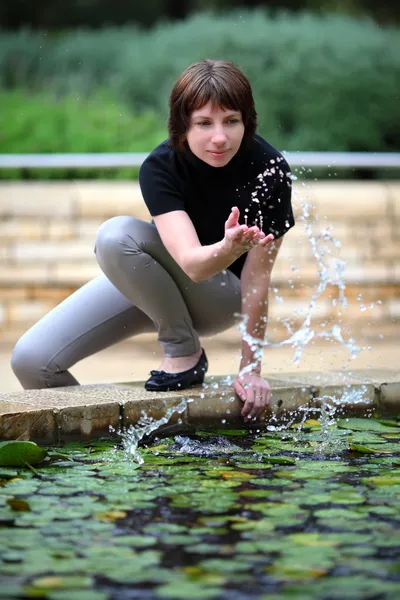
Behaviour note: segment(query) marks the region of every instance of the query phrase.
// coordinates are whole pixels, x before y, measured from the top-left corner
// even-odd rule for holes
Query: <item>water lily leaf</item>
[[[396,440],[396,439],[400,439],[400,433],[396,432],[397,433],[390,433],[382,434],[382,436],[380,437],[391,440],[393,439]]]
[[[386,516],[395,516],[400,512],[400,508],[398,507],[382,506],[377,506],[370,508],[370,513]]]
[[[92,586],[94,582],[92,577],[80,575],[66,575],[64,576],[49,576],[36,578],[31,583],[31,588],[42,591],[51,590],[66,590],[87,588]]]
[[[150,536],[140,535],[124,535],[120,536],[114,537],[114,544],[133,547],[139,548],[141,547],[152,546],[157,542],[156,538]]]
[[[61,590],[57,591],[53,591],[45,595],[48,600],[107,600],[111,597],[107,592],[103,592],[94,590],[84,590],[71,590],[65,591]]]
[[[308,419],[302,423],[302,427],[320,428],[319,429],[322,427],[320,421],[313,419]]]
[[[364,518],[364,515],[358,512],[346,509],[335,508],[331,509],[323,509],[315,511],[314,515],[318,518],[327,519],[332,519],[334,524],[334,519],[360,519]]]
[[[99,520],[105,522],[114,522],[121,519],[126,517],[127,513],[125,511],[113,510],[95,514],[94,516]]]
[[[369,446],[365,446],[360,444],[349,443],[349,448],[351,451],[370,454],[379,453],[391,453],[391,451],[386,449],[380,445],[376,448],[373,448]]]
[[[231,527],[233,530],[244,531],[249,531],[247,530],[256,531],[264,531],[262,532],[272,531],[276,526],[271,520],[261,519],[254,520],[246,519],[245,521],[237,523],[232,524]]]
[[[259,497],[265,498],[274,494],[274,490],[262,489],[253,489],[249,490],[243,490],[237,493],[241,496],[248,497],[261,498]]]
[[[22,499],[14,498],[8,498],[6,502],[14,511],[18,511],[22,512],[31,511],[31,508],[28,502]]]
[[[400,475],[393,475],[389,474],[387,475],[375,476],[367,478],[362,478],[362,482],[369,485],[380,486],[392,486],[400,484]]]
[[[13,479],[14,478],[18,476],[18,471],[16,471],[9,469],[0,469],[0,481],[3,480]]]
[[[400,420],[388,419],[378,419],[378,422],[384,425],[388,425],[387,426],[400,428]]]
[[[338,541],[328,537],[323,534],[315,532],[306,533],[302,532],[298,532],[300,533],[295,533],[288,536],[294,543],[301,546],[312,547],[329,547],[338,545],[340,543]]]
[[[157,588],[156,591],[157,596],[163,598],[171,598],[174,600],[187,600],[188,598],[195,599],[210,599],[217,598],[221,595],[223,590],[221,588],[213,587],[207,587],[198,582],[184,581],[179,580],[175,583],[168,583]]]
[[[237,464],[237,466],[243,469],[259,470],[263,470],[271,468],[271,465],[269,464],[255,463],[251,462],[247,463],[246,462],[242,462]]]
[[[266,462],[271,464],[286,465],[294,465],[298,462],[293,458],[285,456],[267,456],[263,455],[262,458],[263,462]]]
[[[177,534],[168,534],[162,537],[162,542],[166,544],[177,545],[185,545],[198,544],[202,541],[200,536]]]
[[[361,431],[362,432],[352,432],[349,438],[349,442],[357,444],[367,445],[371,443],[378,444],[385,444],[386,440],[382,438],[387,435],[391,434],[379,434]]]
[[[299,580],[316,579],[322,577],[327,573],[331,566],[325,567],[315,567],[282,561],[277,563],[270,567],[265,568],[275,578],[282,580]]]
[[[393,432],[393,427],[388,425],[383,424],[376,420],[364,418],[346,418],[344,419],[339,419],[337,422],[337,427],[351,430],[356,431],[365,431],[383,433],[388,433]]]
[[[0,598],[4,598],[6,600],[11,600],[14,598],[20,598],[23,594],[23,589],[19,585],[10,583],[8,584],[3,582],[0,588]]]
[[[236,559],[220,559],[216,558],[214,559],[207,559],[200,562],[199,565],[200,566],[207,571],[212,572],[224,574],[229,574],[234,573],[240,571],[247,571],[253,567],[248,562],[240,561]]]
[[[10,441],[0,442],[0,466],[24,466],[27,464],[34,465],[43,461],[47,454],[46,450],[37,446],[34,442],[26,441],[18,441],[12,440]]]

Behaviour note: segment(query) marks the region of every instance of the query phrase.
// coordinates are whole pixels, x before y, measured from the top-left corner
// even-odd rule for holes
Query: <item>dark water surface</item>
[[[400,420],[348,419],[324,431],[314,420],[287,430],[254,435],[238,431],[160,439],[141,450],[144,465],[133,463],[110,441],[68,445],[53,451],[53,456],[33,471],[0,467],[0,599],[44,598],[52,600],[117,600],[169,598],[213,598],[222,600],[269,599],[393,599],[400,596],[399,530],[400,456]]]

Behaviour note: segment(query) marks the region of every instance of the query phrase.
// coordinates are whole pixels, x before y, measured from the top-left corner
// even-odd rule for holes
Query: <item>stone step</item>
[[[155,420],[161,419],[169,409],[176,409],[186,398],[187,404],[182,413],[173,412],[171,419],[164,427],[164,431],[172,432],[189,430],[198,427],[244,426],[241,414],[242,403],[235,394],[226,377],[209,377],[203,386],[180,392],[153,393],[145,391],[142,382],[129,382],[117,384],[73,386],[65,388],[0,393],[0,440],[20,439],[49,444],[58,444],[76,440],[83,440],[103,436],[111,436],[110,427],[115,431],[134,425],[145,415]],[[296,416],[317,416],[323,403],[328,402],[336,408],[335,416],[350,416],[395,415],[400,413],[400,372],[376,369],[353,371],[347,375],[338,372],[282,374],[279,378],[268,377],[272,390],[271,405],[263,414],[260,420],[264,425],[269,422],[276,424]],[[261,422],[252,425],[259,427]]]

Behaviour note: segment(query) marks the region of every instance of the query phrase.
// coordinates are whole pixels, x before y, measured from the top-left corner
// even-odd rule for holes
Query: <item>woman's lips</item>
[[[225,156],[227,154],[228,150],[224,151],[209,151],[209,153],[213,155],[215,157],[219,158]]]

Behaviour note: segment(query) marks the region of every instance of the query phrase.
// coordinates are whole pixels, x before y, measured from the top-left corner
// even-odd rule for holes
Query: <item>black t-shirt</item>
[[[205,246],[223,240],[225,223],[233,205],[240,209],[240,223],[246,223],[250,226],[256,224],[267,234],[272,232],[276,239],[285,234],[295,224],[291,204],[291,182],[289,166],[281,154],[260,136],[255,135],[249,148],[242,147],[225,167],[214,167],[197,158],[186,144],[186,152],[173,149],[167,139],[154,149],[142,164],[139,175],[139,181],[143,197],[150,213],[153,217],[176,210],[186,211],[193,223],[201,244]],[[247,255],[244,254],[227,268],[235,273],[239,278]]]

